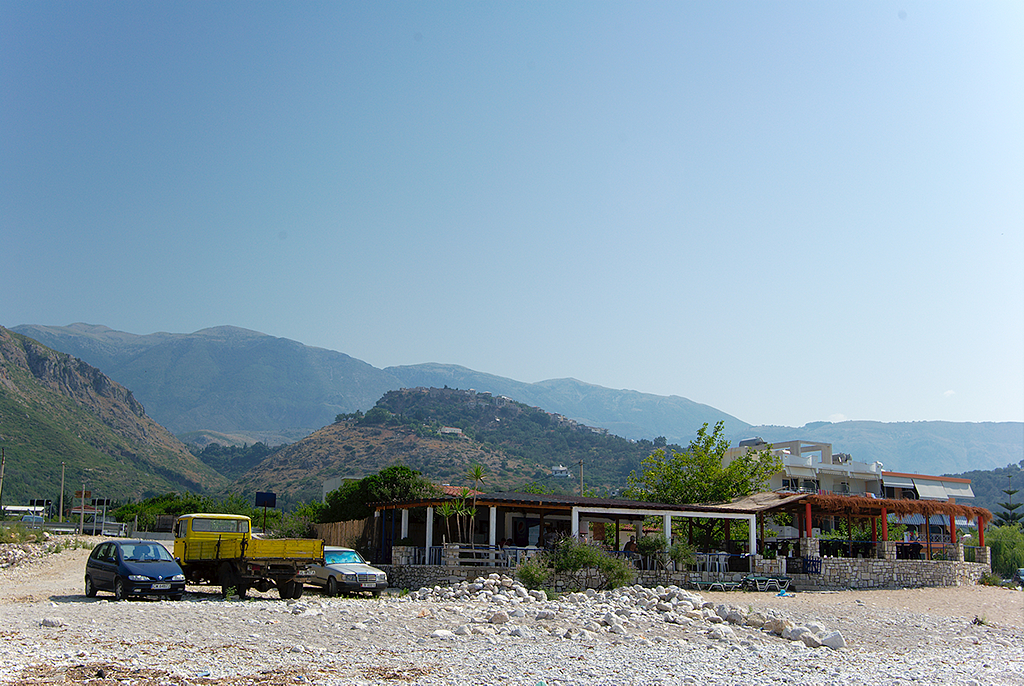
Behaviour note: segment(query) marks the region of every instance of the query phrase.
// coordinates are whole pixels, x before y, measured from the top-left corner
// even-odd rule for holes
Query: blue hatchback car
[[[85,581],[85,595],[93,598],[100,590],[113,592],[116,600],[147,596],[166,596],[179,601],[185,592],[185,577],[180,566],[160,543],[141,540],[116,540],[100,543],[94,548],[86,564]]]

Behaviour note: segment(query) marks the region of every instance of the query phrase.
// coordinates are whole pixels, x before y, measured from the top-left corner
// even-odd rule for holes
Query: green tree
[[[992,561],[991,565],[993,572],[1005,578],[1010,577],[1017,568],[1024,568],[1024,533],[1019,526],[1011,524],[1000,526],[989,526],[985,532],[986,542],[991,549]]]
[[[476,512],[477,494],[478,486],[487,480],[487,475],[484,466],[478,463],[474,463],[467,472],[466,478],[473,482],[472,510],[473,514],[470,531],[470,543],[474,542],[476,526],[475,518]]]
[[[766,488],[772,476],[783,469],[781,459],[771,453],[770,444],[758,452],[749,447],[746,453],[725,465],[722,460],[730,445],[723,435],[725,422],[719,421],[710,434],[706,422],[683,452],[673,450],[668,455],[662,447],[643,460],[641,473],[634,471],[629,475],[625,495],[630,498],[652,502],[675,504],[712,503],[724,502],[758,492]],[[710,545],[721,525],[721,521],[697,519],[693,522],[701,534],[703,545]]]
[[[438,493],[438,489],[417,471],[403,465],[395,465],[360,480],[345,484],[338,489],[327,494],[325,501],[326,506],[319,515],[322,522],[346,521],[367,518],[373,514],[372,503],[391,503],[424,498]]]
[[[1020,491],[1012,488],[1012,474],[1007,476],[1008,480],[1008,487],[1000,492],[1007,494],[1007,502],[1002,502],[997,504],[1005,510],[995,515],[1000,525],[1007,525],[1020,526],[1024,514],[1015,511],[1021,506],[1021,503],[1013,503],[1013,496]]]

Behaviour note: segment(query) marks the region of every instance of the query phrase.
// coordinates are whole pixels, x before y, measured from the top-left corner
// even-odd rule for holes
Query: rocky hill
[[[183,443],[150,418],[131,392],[92,366],[72,356],[49,349],[35,341],[0,327],[0,443],[6,455],[3,496],[5,505],[22,504],[29,498],[48,498],[58,502],[61,479],[61,462],[65,462],[65,506],[70,503],[70,493],[80,488],[84,478],[94,497],[124,498],[150,495],[173,490],[202,491],[221,487],[226,480],[192,455]]]
[[[259,490],[272,490],[287,502],[319,498],[323,481],[337,477],[360,478],[393,464],[405,464],[437,482],[472,487],[465,475],[474,462],[484,465],[487,473],[486,490],[512,489],[533,483],[554,491],[569,492],[578,488],[578,461],[583,458],[585,487],[603,493],[623,487],[627,476],[655,447],[651,441],[632,442],[566,418],[501,397],[469,390],[418,388],[387,392],[369,412],[346,415],[335,423],[270,456],[236,482],[231,490],[248,495]],[[572,466],[571,476],[553,477],[552,466]]]

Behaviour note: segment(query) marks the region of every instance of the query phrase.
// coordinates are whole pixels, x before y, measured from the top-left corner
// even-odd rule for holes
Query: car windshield
[[[325,554],[325,561],[327,565],[336,564],[342,564],[363,563],[366,561],[355,551],[327,551]]]
[[[121,544],[121,550],[123,559],[133,561],[169,561],[173,559],[164,547],[158,544]]]

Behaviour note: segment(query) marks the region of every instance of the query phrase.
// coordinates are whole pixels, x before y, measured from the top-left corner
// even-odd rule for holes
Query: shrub
[[[696,557],[694,548],[686,544],[679,542],[675,542],[669,549],[668,556],[676,565],[677,570],[686,565],[691,565],[695,563]]]
[[[992,571],[1004,578],[1011,577],[1016,569],[1024,567],[1024,533],[1019,526],[1012,525],[989,527],[986,531],[986,543],[991,547],[992,561]]]
[[[534,590],[539,589],[545,585],[550,577],[550,570],[546,563],[545,555],[538,555],[517,565],[516,576],[527,588]]]
[[[656,535],[645,536],[641,537],[637,543],[637,547],[638,551],[642,556],[647,557],[660,553],[667,547],[667,538],[662,534],[654,534]]]
[[[590,570],[596,570],[603,578],[602,588],[614,588],[631,583],[635,578],[633,568],[629,561],[612,555],[596,544],[582,541],[572,537],[563,537],[557,541],[553,549],[547,554],[555,571],[566,574],[574,578],[576,588],[583,588],[586,573]]]
[[[1002,578],[997,575],[990,572],[986,572],[979,578],[978,585],[995,586],[1001,586],[1003,582]]]
[[[635,579],[635,572],[631,563],[626,559],[605,554],[599,559],[598,568],[599,571],[605,579],[605,586],[612,589],[632,584]]]

